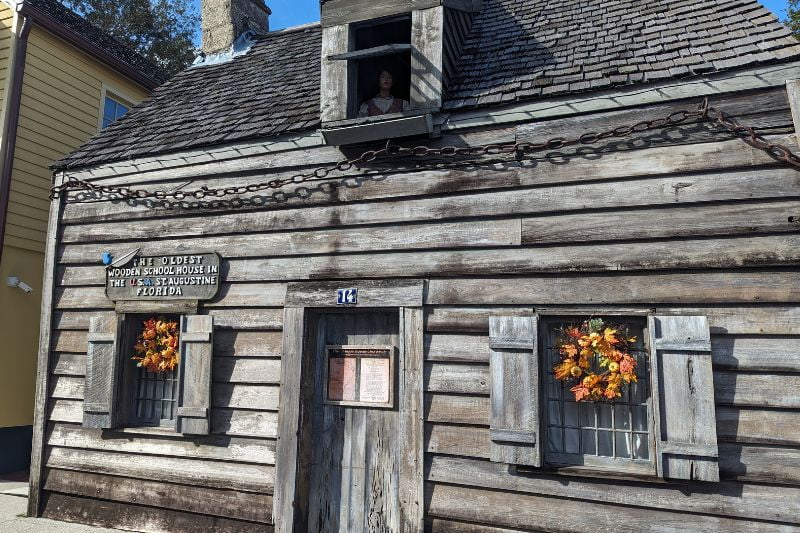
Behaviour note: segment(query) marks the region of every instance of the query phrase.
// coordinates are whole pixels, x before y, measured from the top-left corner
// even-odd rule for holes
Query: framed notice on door
[[[335,405],[387,408],[394,408],[394,371],[396,350],[394,346],[378,345],[328,345],[325,349],[324,403]]]

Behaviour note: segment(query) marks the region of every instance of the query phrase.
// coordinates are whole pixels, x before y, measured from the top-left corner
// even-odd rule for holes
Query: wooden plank
[[[743,407],[717,406],[717,430],[719,441],[761,444],[771,444],[795,446],[800,446],[800,412],[785,410],[771,410]]]
[[[735,444],[720,444],[720,471],[727,477],[739,480],[758,482],[796,485],[800,484],[800,452],[795,448],[746,446]]]
[[[464,424],[478,424],[489,427],[489,400],[488,396],[477,397],[473,396],[438,394],[430,394],[426,393],[424,398],[425,402],[425,422],[440,422]]]
[[[440,363],[425,363],[425,391],[430,392],[436,392],[470,394],[490,394],[491,383],[489,365],[448,364]]]
[[[271,524],[272,499],[269,495],[237,492],[199,487],[171,484],[97,474],[54,469],[49,469],[46,475],[45,490],[66,494],[125,503],[134,502],[145,502],[150,505],[160,508]]]
[[[800,235],[780,235],[774,236],[725,238],[716,240],[691,240],[612,244],[599,248],[594,245],[574,245],[555,248],[517,248],[504,250],[440,251],[421,253],[402,252],[377,255],[345,255],[258,259],[231,259],[227,261],[226,281],[243,282],[258,280],[286,281],[300,279],[363,278],[365,273],[377,278],[408,276],[420,277],[449,275],[522,274],[684,269],[718,269],[744,267],[779,267],[800,262]],[[57,282],[63,286],[87,286],[105,284],[105,272],[103,267],[69,266],[57,269]],[[335,289],[335,284],[323,283],[306,297],[313,298],[315,303],[292,296],[289,305],[336,305],[329,295],[319,291]],[[299,284],[294,284],[290,290],[297,291]],[[387,302],[383,305],[401,305]]]
[[[231,436],[267,438],[277,439],[277,422],[278,414],[276,410],[272,412],[221,408],[213,408],[211,412],[212,428],[212,433]],[[82,422],[82,400],[56,399],[51,401],[47,414],[48,420],[55,422],[78,423]]]
[[[331,60],[329,56],[349,52],[350,34],[349,25],[345,23],[326,25],[322,31],[321,80],[320,84],[321,120],[324,123],[348,118],[348,64],[344,62]]]
[[[76,353],[86,353],[88,348],[88,327],[86,331],[53,331],[53,351]],[[111,314],[103,314],[104,319],[115,319],[115,315]]]
[[[278,532],[290,533],[294,528],[294,513],[297,479],[298,438],[300,407],[301,372],[305,337],[305,315],[303,307],[286,307],[284,317],[284,355],[281,370],[281,409],[279,414],[278,427],[281,438],[278,442],[276,453],[276,479],[273,514]]]
[[[210,413],[212,389],[212,362],[214,350],[214,335],[213,316],[203,315],[185,315],[180,317],[180,328],[179,349],[181,357],[179,369],[177,412],[175,422],[176,432],[194,435],[208,435],[211,431]]]
[[[443,53],[444,25],[444,6],[439,5],[426,9],[415,9],[411,14],[412,20],[411,43],[413,47],[411,57],[411,73],[410,102],[412,109],[438,108],[442,105],[444,72]]]
[[[592,502],[553,498],[437,484],[426,484],[426,490],[430,495],[429,516],[454,519],[503,527],[526,529],[538,528],[547,531],[563,531],[612,530],[620,532],[636,532],[651,529],[654,523],[664,531],[680,531],[686,529],[687,519],[685,514],[654,509],[600,504]],[[741,532],[743,528],[752,533],[774,532],[777,524],[750,520],[746,521],[728,518],[696,514],[691,516],[691,527],[697,531],[727,533]]]
[[[435,533],[532,533],[537,533],[537,531],[527,529],[524,531],[517,529],[501,528],[489,526],[482,524],[468,523],[439,518],[430,518],[425,521],[430,532]]]
[[[714,373],[714,383],[716,402],[720,404],[743,406],[788,408],[800,408],[800,396],[795,392],[800,385],[800,375],[784,375],[778,376],[771,374],[755,374],[739,372],[728,372],[720,371]],[[780,386],[775,385],[780,382]]]
[[[111,475],[164,482],[248,492],[271,493],[274,470],[272,466],[170,457],[147,456],[127,453],[112,453],[104,451],[50,447],[47,454],[46,467]]]
[[[251,532],[256,528],[268,533],[273,529],[268,525],[159,508],[66,495],[52,492],[47,492],[42,503],[42,516],[50,519],[69,522],[78,522],[104,528],[115,528],[156,533],[171,531],[183,533],[203,533],[209,531],[217,531],[221,533],[242,533]]]
[[[411,44],[387,44],[366,49],[358,50],[345,53],[336,54],[328,56],[327,59],[340,61],[357,60],[396,54],[406,52],[411,52],[412,48]]]
[[[53,314],[53,330],[88,330],[89,326],[89,321],[92,316],[107,317],[114,315],[113,311],[88,310],[90,311],[58,311]]]
[[[635,312],[686,315],[703,315],[708,317],[712,333],[717,334],[746,335],[762,334],[767,335],[800,335],[800,307],[767,305],[709,306],[705,304],[696,304],[696,308],[685,304],[680,307],[634,307]],[[530,315],[534,311],[529,307],[435,307],[426,312],[426,332],[457,332],[488,335],[488,316],[504,313],[516,316]],[[570,306],[569,314],[586,315],[600,314],[620,310],[619,306],[592,305]],[[550,311],[558,311],[561,307],[552,307]]]
[[[337,0],[330,0],[321,5],[322,24],[324,28],[332,25],[376,19],[392,15],[412,12],[414,10],[427,8],[441,4],[443,0],[357,0],[353,1]]]
[[[403,348],[401,358],[399,395],[400,403],[399,434],[400,438],[399,463],[399,494],[401,514],[401,530],[409,533],[414,532],[422,533],[424,526],[424,461],[423,382],[424,346],[423,323],[424,312],[422,308],[403,308],[401,312],[401,321],[400,332]]]
[[[432,334],[427,334],[425,338],[426,360],[430,361],[453,362],[489,362],[489,336],[478,335]],[[501,316],[502,312],[500,310],[496,316]],[[428,324],[430,327],[430,312]]]
[[[223,308],[266,307],[283,306],[286,288],[286,283],[229,284],[225,283],[221,286],[219,295],[213,301],[204,303],[204,308]],[[104,287],[61,288],[55,289],[55,305],[59,310],[114,309],[113,303],[106,297]]]
[[[283,349],[282,344],[282,334],[278,331],[220,331],[215,333],[214,350],[215,357],[281,357]]]
[[[624,275],[589,275],[554,277],[476,278],[446,280],[442,279],[429,280],[425,305],[520,305],[524,304],[537,305],[574,303],[585,303],[587,294],[597,301],[606,304],[681,303],[703,301],[707,303],[781,303],[800,299],[800,275],[794,272],[762,270],[758,271],[741,270],[734,272],[628,273]]]
[[[388,177],[378,175],[361,178],[349,188],[344,185],[335,190],[347,189],[347,198],[340,192],[332,199],[330,193],[311,194],[313,200],[304,200],[305,204],[321,203],[338,205],[312,205],[302,208],[271,209],[254,212],[241,208],[232,213],[219,213],[213,218],[219,233],[246,233],[367,224],[385,224],[495,216],[511,216],[564,213],[584,209],[586,198],[592,198],[591,209],[614,211],[625,208],[663,206],[705,202],[796,198],[797,175],[793,170],[782,167],[708,172],[685,175],[660,175],[626,180],[626,187],[610,187],[604,182],[580,182],[597,179],[593,164],[582,171],[574,166],[561,164],[569,169],[553,170],[550,176],[536,165],[536,170],[491,167],[479,170],[420,171]],[[208,228],[207,216],[198,217],[195,210],[157,209],[160,217],[171,215],[194,215],[173,218],[153,218],[153,206],[113,202],[72,202],[66,206],[63,242],[77,242],[115,240],[124,234],[128,240],[146,240],[153,235],[168,234],[174,237],[203,235],[199,228]],[[358,200],[374,188],[387,200],[377,210],[372,203],[340,203]],[[524,180],[527,188],[498,191],[468,192],[474,188],[519,187]],[[422,196],[426,193],[439,195],[449,192],[465,194],[405,199],[407,195]],[[624,167],[615,166],[612,178],[618,178]],[[135,219],[146,219],[135,225],[128,222]],[[646,158],[642,161],[652,168],[653,162]],[[75,224],[98,222],[84,227]]]
[[[282,330],[283,314],[283,310],[278,308],[268,309],[212,309],[207,313],[214,316],[216,328],[222,329],[245,330],[278,331]],[[221,331],[216,334],[217,339],[225,333]]]
[[[214,357],[212,377],[215,382],[262,384],[269,384],[278,385],[280,381],[280,359],[247,358],[243,359],[235,358],[220,358]]]
[[[667,116],[674,112],[692,107],[698,101],[676,100],[667,100],[662,97],[662,102],[652,105],[592,113],[577,113],[572,116],[551,120],[542,120],[519,125],[517,131],[517,140],[534,142],[553,137],[576,137],[589,132],[607,131],[616,127]],[[754,121],[766,111],[778,112],[782,118],[778,123],[787,123],[791,122],[785,90],[776,87],[756,92],[738,92],[713,97],[713,105],[738,119],[754,125]],[[618,149],[624,149],[629,146],[657,144],[667,142],[674,132],[673,128],[643,132],[621,142],[613,139],[609,144]],[[705,131],[720,131],[715,124],[699,124],[695,121],[674,128],[698,133]],[[674,142],[682,143],[693,142],[684,136],[678,136]],[[629,141],[635,138],[639,143]]]
[[[212,389],[212,403],[214,407],[251,409],[278,410],[278,387],[273,385],[242,384],[226,383],[214,383]],[[79,377],[61,376],[55,376],[52,381],[51,392],[51,397],[55,399],[83,399],[84,391],[84,379]]]
[[[763,482],[796,485],[800,484],[799,452],[793,448],[753,446],[723,442],[719,447],[720,474],[724,479],[753,482]],[[490,456],[490,435],[487,427],[462,426],[447,424],[426,424],[426,452],[430,454],[439,454],[489,460]],[[576,490],[575,497],[580,497]]]
[[[507,466],[490,461],[453,457],[431,456],[428,481],[506,491],[522,492],[561,499],[576,499],[590,502],[623,505],[634,503],[639,507],[652,510],[667,510],[682,513],[686,512],[766,520],[800,524],[800,489],[792,487],[775,487],[725,482],[716,484],[712,491],[705,484],[651,484],[617,481],[610,483],[573,478],[565,484],[563,477],[555,475],[515,476],[509,475]]]
[[[465,248],[497,246],[518,246],[520,242],[520,219],[497,219],[492,220],[444,223],[435,225],[427,224],[358,227],[300,232],[287,232],[181,238],[169,238],[170,253],[198,253],[203,250],[214,251],[227,258],[301,255],[412,249]],[[141,255],[157,255],[163,252],[164,241],[149,239],[142,241],[124,241],[116,243],[80,244],[67,244],[60,248],[59,260],[60,264],[97,264],[102,252],[109,252],[117,256],[139,247]]]
[[[51,202],[48,220],[48,230],[46,238],[43,272],[42,292],[37,359],[36,384],[34,404],[31,462],[29,477],[29,494],[27,512],[28,516],[35,517],[40,515],[42,472],[44,459],[45,427],[50,406],[48,400],[50,387],[49,376],[53,318],[56,296],[54,279],[58,241],[58,226],[64,206],[64,199]],[[55,176],[54,185],[61,183],[62,177]]]
[[[217,435],[189,440],[177,434],[169,436],[139,435],[132,439],[129,433],[109,431],[102,434],[77,426],[61,423],[49,425],[47,442],[49,446],[103,451],[202,459],[270,465],[274,463],[275,442],[270,440],[238,438]]]
[[[358,288],[358,299],[357,304],[351,307],[420,307],[422,303],[424,285],[422,280],[356,280],[344,282],[297,282],[288,284],[286,299],[286,306],[307,307],[336,307],[337,288]],[[361,276],[369,270],[363,270]],[[309,277],[315,277],[309,272]]]
[[[279,384],[280,370],[280,360],[276,359],[250,358],[224,358],[214,356],[212,377],[217,382],[263,384]],[[79,377],[85,375],[86,363],[86,356],[82,354],[56,353],[52,356],[54,363],[52,373],[58,376],[72,376]]]
[[[800,80],[787,80],[786,85],[787,95],[793,121],[795,132],[800,132]],[[800,144],[800,139],[798,139],[798,144]]]
[[[522,219],[522,244],[534,244],[580,242],[616,241],[628,239],[652,239],[681,237],[714,236],[797,232],[797,226],[789,222],[789,217],[800,211],[800,201],[765,202],[684,207],[667,206],[649,209],[623,209],[611,212],[593,212],[551,216],[528,217]],[[664,223],[665,218],[669,220],[669,224]]]
[[[716,368],[750,371],[779,372],[800,372],[800,338],[792,336],[751,336],[713,335],[711,339],[712,347],[712,361]]]

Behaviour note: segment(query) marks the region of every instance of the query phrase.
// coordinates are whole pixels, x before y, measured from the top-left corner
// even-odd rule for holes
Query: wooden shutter
[[[539,425],[539,361],[537,345],[538,316],[524,317],[490,317],[490,332],[491,410],[490,418],[491,460],[504,463],[540,467],[542,458]]]
[[[116,410],[121,366],[118,360],[117,346],[122,322],[120,316],[115,314],[111,316],[91,317],[89,328],[86,371],[84,393],[84,405],[83,426],[89,428],[114,428],[117,422]]]
[[[718,458],[709,321],[703,316],[650,316],[649,321],[649,331],[651,348],[654,358],[651,363],[656,442],[656,460],[659,475],[668,478],[707,481],[719,481]]]
[[[213,346],[213,317],[204,315],[190,315],[181,317],[179,379],[179,391],[176,424],[176,431],[180,433],[199,435],[206,435],[210,433],[211,373]]]

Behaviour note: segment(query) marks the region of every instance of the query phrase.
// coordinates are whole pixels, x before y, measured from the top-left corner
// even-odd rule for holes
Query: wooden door
[[[298,476],[307,476],[307,480],[297,479],[300,486],[307,484],[307,495],[300,498],[303,516],[298,521],[299,528],[314,532],[389,533],[401,531],[400,477],[400,416],[397,398],[398,363],[393,365],[393,408],[383,408],[331,405],[324,401],[327,356],[325,347],[331,345],[379,345],[399,348],[399,312],[370,311],[366,312],[324,313],[317,315],[313,342],[309,343],[307,355],[309,378],[304,384],[307,389],[305,396],[303,441],[302,446],[306,464],[301,466]]]

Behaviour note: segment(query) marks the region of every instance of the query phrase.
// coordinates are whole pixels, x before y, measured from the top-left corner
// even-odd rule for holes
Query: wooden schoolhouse
[[[144,102],[55,165],[47,244],[29,515],[138,531],[419,532],[800,532],[800,178],[795,131],[800,116],[800,45],[757,0],[564,0],[328,0],[321,2],[321,23],[268,32],[269,9],[259,0],[203,1],[203,55]]]

